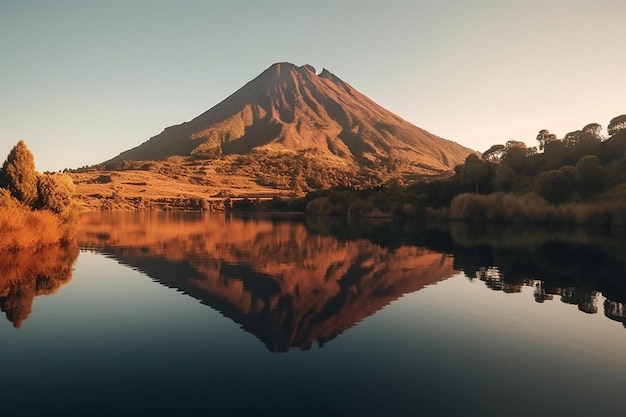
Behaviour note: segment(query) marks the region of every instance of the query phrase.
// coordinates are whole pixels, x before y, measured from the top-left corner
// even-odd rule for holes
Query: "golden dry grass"
[[[83,210],[160,210],[185,206],[184,201],[191,199],[201,199],[218,208],[226,197],[243,198],[270,197],[275,195],[284,196],[290,195],[290,191],[273,187],[260,185],[255,177],[250,175],[238,175],[231,172],[217,173],[215,164],[194,162],[180,158],[173,158],[163,162],[151,162],[150,170],[94,171],[70,174],[76,186],[77,199]]]
[[[49,245],[57,244],[67,239],[69,231],[67,225],[61,222],[58,216],[48,211],[32,211],[19,208],[4,208],[0,210],[0,251],[27,249],[37,249]]]

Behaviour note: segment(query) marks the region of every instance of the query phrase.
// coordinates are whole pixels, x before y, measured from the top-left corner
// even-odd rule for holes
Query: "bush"
[[[450,218],[454,220],[542,224],[591,225],[610,227],[623,227],[626,223],[626,204],[614,203],[601,204],[573,203],[562,204],[558,206],[549,204],[543,199],[534,194],[520,195],[497,193],[486,196],[467,193],[459,195],[453,199],[450,210]]]
[[[608,177],[608,173],[606,169],[600,165],[598,156],[593,155],[587,155],[579,160],[576,166],[576,170],[578,173],[578,190],[583,196],[588,197],[594,194],[601,192],[606,188]]]
[[[353,201],[348,208],[347,215],[353,217],[366,217],[371,214],[375,211],[374,205],[369,201],[364,200],[359,198]]]
[[[328,197],[319,197],[309,202],[306,206],[306,213],[316,215],[330,215],[337,214],[338,210],[336,206],[332,204]]]
[[[567,177],[567,172],[559,170],[551,170],[541,174],[537,179],[535,185],[535,191],[549,202],[554,204],[558,204],[563,202],[574,192],[572,179]]]
[[[39,176],[37,185],[38,197],[35,207],[40,210],[49,210],[66,218],[73,206],[75,193],[76,193],[74,184],[71,178],[64,174],[44,174]]]

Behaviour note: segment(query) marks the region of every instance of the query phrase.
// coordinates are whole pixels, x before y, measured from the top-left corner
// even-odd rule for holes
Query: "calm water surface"
[[[450,230],[417,230],[405,225],[348,223],[336,220],[292,218],[239,218],[216,214],[180,213],[93,213],[84,217],[78,246],[4,259],[0,271],[0,306],[6,317],[0,320],[0,389],[4,415],[65,415],[406,416],[601,416],[626,415],[623,393],[626,382],[626,329],[623,324],[626,299],[626,253],[622,237],[568,231],[488,230],[455,226]]]

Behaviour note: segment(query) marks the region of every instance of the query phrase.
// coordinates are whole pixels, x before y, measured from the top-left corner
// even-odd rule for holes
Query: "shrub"
[[[374,212],[375,208],[373,204],[369,201],[364,200],[359,198],[353,201],[348,208],[347,215],[353,217],[366,217]]]
[[[319,197],[309,202],[306,206],[306,213],[316,215],[325,215],[338,214],[337,211],[338,211],[335,205],[333,205],[328,197]]]
[[[605,189],[607,184],[608,174],[607,170],[600,165],[598,156],[593,155],[587,155],[580,159],[576,165],[576,169],[578,173],[578,190],[583,196],[588,197]]]
[[[537,179],[535,185],[535,191],[549,202],[555,204],[563,203],[573,192],[572,180],[566,176],[567,173],[560,170],[551,170],[541,174]]]
[[[37,185],[38,197],[35,207],[40,210],[49,210],[66,218],[73,206],[75,193],[76,193],[74,184],[71,178],[64,174],[44,174],[39,176]]]

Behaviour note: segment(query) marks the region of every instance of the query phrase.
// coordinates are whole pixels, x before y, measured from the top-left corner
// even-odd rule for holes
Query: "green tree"
[[[541,129],[543,130],[540,130],[536,138],[539,144],[539,150],[543,151],[548,143],[555,141],[557,139],[556,135],[551,133],[547,130],[545,129]]]
[[[570,194],[576,189],[578,182],[579,176],[578,172],[574,166],[566,165],[559,168],[559,171],[563,173],[566,184],[566,190],[570,190]]]
[[[583,132],[580,130],[575,130],[577,131],[570,132],[565,135],[563,139],[563,141],[567,147],[573,147],[579,143],[582,140],[583,136]]]
[[[624,114],[615,117],[611,120],[607,128],[608,134],[610,136],[612,136],[619,131],[626,129],[626,114]]]
[[[535,192],[552,204],[558,204],[563,202],[571,195],[573,191],[570,180],[566,176],[565,172],[558,170],[553,170],[542,173],[535,182]]]
[[[513,169],[509,166],[504,164],[498,164],[495,170],[494,183],[495,189],[499,191],[506,192],[510,191],[514,182],[515,178],[515,173]]]
[[[500,161],[506,149],[506,146],[501,144],[497,144],[492,146],[482,154],[482,159],[486,161],[490,161],[495,162]]]
[[[506,149],[510,149],[516,147],[525,150],[527,149],[527,145],[524,142],[520,141],[512,140],[508,140],[505,145]]]
[[[490,174],[489,163],[482,161],[474,154],[470,154],[466,159],[464,164],[461,169],[461,182],[466,185],[470,185],[474,189],[476,193],[479,193],[481,188],[489,182]]]
[[[518,173],[522,173],[526,160],[527,149],[524,147],[513,146],[508,148],[502,160],[502,163],[508,166]]]
[[[9,154],[0,171],[0,186],[7,189],[14,198],[26,205],[33,206],[37,199],[37,174],[33,155],[27,147],[24,141],[20,140],[14,147]]]
[[[588,137],[595,139],[601,142],[604,138],[601,132],[602,132],[602,127],[600,124],[596,123],[590,123],[585,126],[582,129],[583,134]]]

